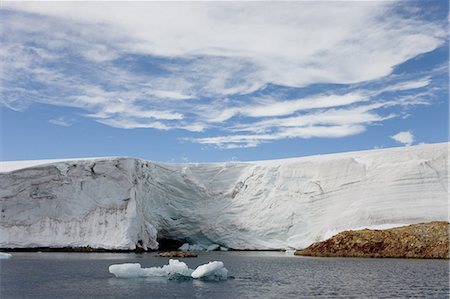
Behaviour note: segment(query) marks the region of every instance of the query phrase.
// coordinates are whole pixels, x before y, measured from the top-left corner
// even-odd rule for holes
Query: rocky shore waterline
[[[304,249],[295,251],[295,255],[302,256],[329,257],[362,257],[385,258],[417,258],[446,259],[450,259],[449,246],[449,237],[450,223],[443,221],[434,221],[436,222],[422,223],[406,226],[381,230],[373,230],[367,229],[352,231],[344,231],[324,241],[315,243]]]

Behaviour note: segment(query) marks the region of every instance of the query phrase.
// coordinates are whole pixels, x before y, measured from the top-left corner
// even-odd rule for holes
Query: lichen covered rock
[[[449,258],[449,232],[450,226],[448,222],[440,221],[423,223],[383,230],[372,230],[366,229],[355,231],[344,231],[324,241],[315,243],[305,249],[296,251],[294,255],[308,256],[331,257],[373,257],[396,258]]]

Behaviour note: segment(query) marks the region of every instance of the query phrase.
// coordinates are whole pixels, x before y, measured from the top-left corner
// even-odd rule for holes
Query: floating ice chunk
[[[296,250],[292,249],[286,249],[285,252],[286,255],[294,255],[294,254]]]
[[[219,261],[213,261],[203,265],[198,266],[191,275],[194,278],[206,278],[227,279],[228,270],[225,268],[223,262]]]
[[[168,279],[177,279],[182,280],[196,278],[207,280],[222,280],[227,279],[228,270],[224,266],[223,262],[217,261],[211,262],[207,264],[199,266],[195,271],[189,268],[185,263],[178,260],[169,259],[169,264],[159,267],[142,268],[139,263],[134,263],[114,264],[109,267],[109,272],[119,278],[157,277],[165,277]]]
[[[184,251],[189,251],[189,243],[184,243],[180,248],[179,246],[179,250]]]
[[[8,259],[12,257],[12,254],[0,252],[0,259]]]
[[[220,245],[216,244],[213,244],[207,247],[207,251],[215,251],[219,249]]]
[[[220,247],[220,251],[228,251],[229,249],[227,247],[221,246]]]
[[[178,274],[182,276],[190,276],[193,272],[193,270],[188,268],[187,264],[178,260],[169,259],[169,265],[166,265],[162,267],[163,271],[165,271],[169,277],[174,274]]]
[[[139,263],[134,263],[116,264],[109,266],[109,272],[113,274],[119,278],[126,278],[149,277],[165,277],[169,278],[172,276],[177,274],[183,276],[190,276],[193,270],[188,268],[188,267],[185,263],[178,260],[169,259],[169,265],[165,265],[161,267],[142,268]]]
[[[179,250],[184,251],[203,251],[207,249],[207,246],[206,246],[199,244],[194,244],[184,243],[180,248],[179,246]]]
[[[132,278],[141,277],[143,276],[143,272],[140,264],[138,263],[125,263],[123,264],[114,264],[109,266],[109,272],[120,278]]]
[[[195,244],[191,244],[190,246],[189,244],[189,251],[203,251],[207,248],[202,245]]]

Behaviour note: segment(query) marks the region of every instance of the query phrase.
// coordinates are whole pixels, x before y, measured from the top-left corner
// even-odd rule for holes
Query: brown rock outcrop
[[[442,221],[435,221],[437,222],[422,223],[406,226],[382,230],[374,230],[366,229],[354,231],[344,231],[324,241],[315,243],[304,249],[295,251],[295,255],[307,256],[330,257],[367,257],[400,258],[435,258],[446,259],[450,258],[449,249],[449,237],[450,223]]]

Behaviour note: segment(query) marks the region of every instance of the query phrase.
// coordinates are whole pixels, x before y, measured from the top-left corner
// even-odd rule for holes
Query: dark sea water
[[[223,261],[233,279],[215,282],[194,280],[180,281],[142,278],[134,279],[117,279],[108,272],[108,266],[115,263],[138,262],[144,267],[161,266],[168,263],[168,258],[156,258],[153,253],[142,254],[104,253],[13,253],[13,258],[6,260],[0,260],[0,298],[186,298],[379,298],[404,298],[408,297],[427,298],[449,298],[449,264],[447,260],[324,258],[314,258],[296,257],[276,252],[211,252],[199,254],[198,258],[181,259],[191,268],[215,260]]]

